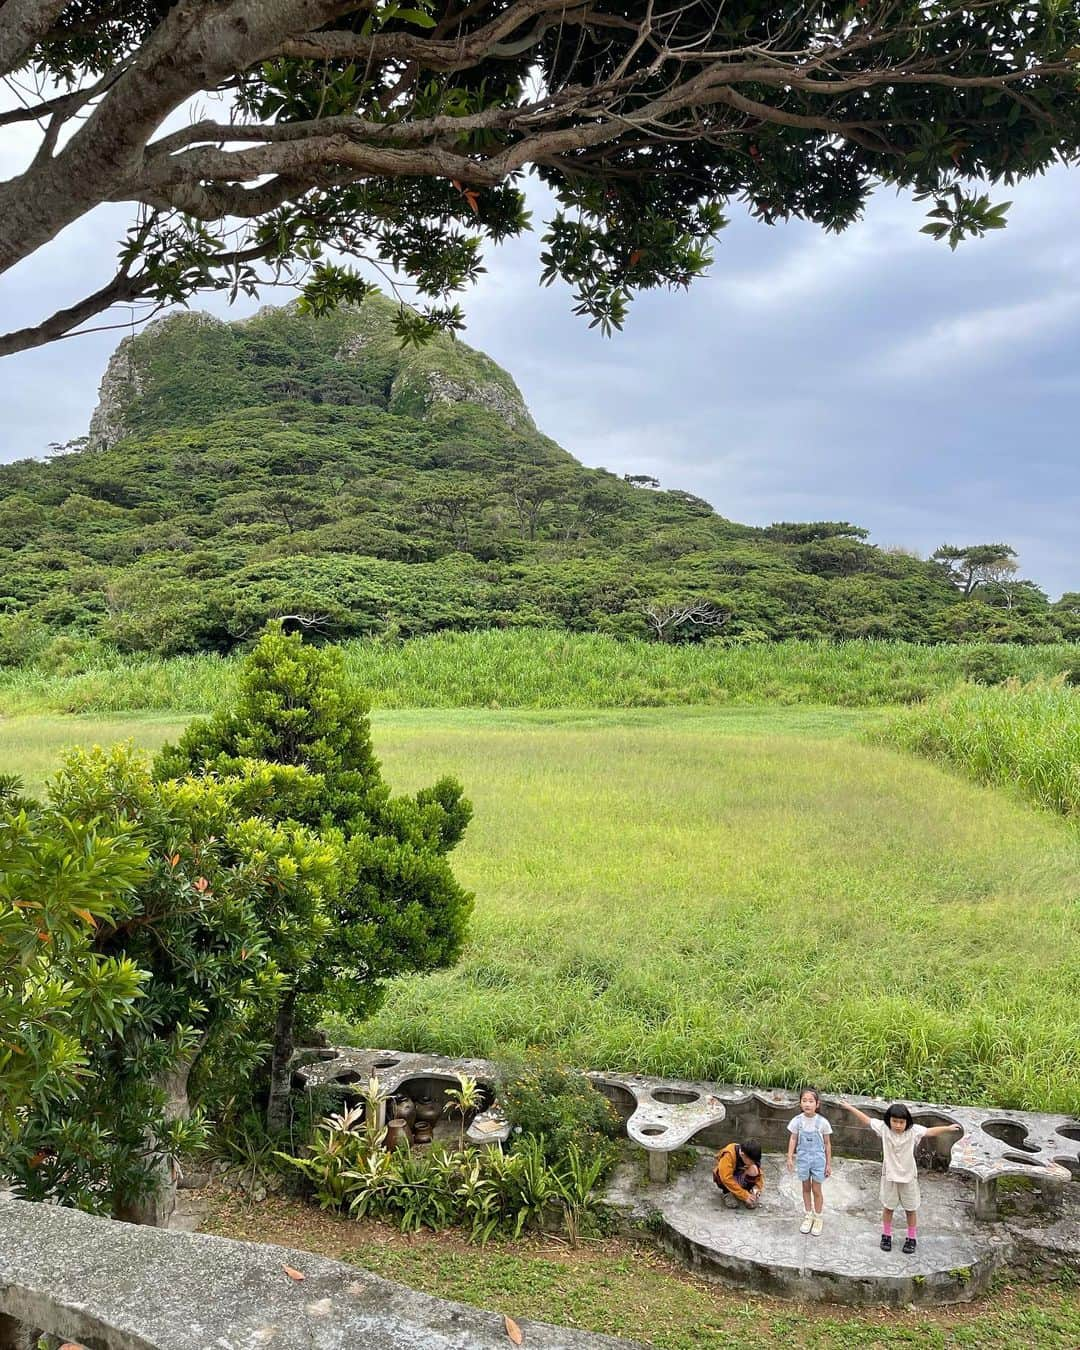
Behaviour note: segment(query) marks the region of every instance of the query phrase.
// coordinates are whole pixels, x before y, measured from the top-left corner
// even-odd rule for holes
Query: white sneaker
[[[820,1214],[815,1214],[812,1219],[811,1230],[812,1236],[818,1236],[822,1233],[823,1223],[823,1216]]]
[[[807,1212],[800,1226],[800,1233],[805,1234],[810,1234],[814,1220],[814,1216],[809,1212]]]

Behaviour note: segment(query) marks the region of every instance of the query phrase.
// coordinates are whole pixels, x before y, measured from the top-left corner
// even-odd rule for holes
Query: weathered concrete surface
[[[771,1162],[764,1207],[754,1213],[724,1210],[709,1177],[712,1157],[704,1154],[693,1171],[668,1184],[667,1159],[682,1145],[717,1148],[732,1139],[757,1138],[766,1150],[786,1150],[788,1122],[800,1109],[794,1092],[750,1090],[729,1085],[669,1081],[637,1075],[590,1073],[589,1078],[617,1105],[630,1139],[648,1151],[648,1186],[642,1195],[622,1195],[623,1207],[641,1216],[659,1209],[667,1245],[707,1274],[737,1284],[804,1298],[828,1298],[851,1303],[956,1301],[974,1297],[1001,1263],[1080,1266],[1080,1178],[1080,1121],[1065,1116],[908,1102],[915,1120],[926,1125],[958,1123],[965,1132],[927,1139],[918,1152],[925,1203],[917,1255],[902,1256],[903,1229],[892,1255],[878,1247],[880,1143],[876,1135],[824,1095],[821,1109],[833,1125],[834,1176],[827,1185],[828,1224],[821,1238],[800,1235],[801,1191],[778,1157]],[[497,1066],[489,1062],[387,1051],[330,1048],[296,1074],[299,1085],[358,1083],[374,1072],[389,1092],[416,1085],[437,1098],[463,1071],[494,1090]],[[468,1130],[473,1142],[501,1142],[510,1132],[495,1102]],[[1004,1179],[1036,1207],[1029,1216],[999,1213],[998,1183]],[[867,1114],[882,1117],[887,1101],[855,1096],[849,1100]],[[1000,1209],[1016,1210],[1012,1191]],[[635,1190],[643,1180],[632,1168]]]
[[[712,1157],[707,1153],[672,1182],[642,1191],[624,1176],[613,1197],[620,1208],[643,1219],[650,1211],[662,1215],[661,1242],[708,1278],[792,1297],[854,1303],[897,1304],[962,1301],[983,1290],[1010,1250],[1008,1235],[971,1222],[969,1184],[935,1172],[921,1177],[922,1196],[917,1252],[907,1257],[900,1250],[906,1232],[899,1213],[894,1224],[894,1252],[880,1251],[879,1164],[834,1157],[833,1175],[825,1183],[824,1231],[820,1236],[802,1235],[798,1229],[804,1214],[800,1182],[786,1172],[783,1155],[765,1155],[766,1186],[757,1209],[728,1208],[711,1179]]]
[[[644,1075],[623,1075],[593,1072],[588,1075],[601,1090],[618,1101],[620,1094],[625,1094],[634,1104],[625,1124],[628,1138],[651,1152],[663,1154],[678,1150],[703,1131],[720,1124],[726,1117],[726,1107],[711,1085],[681,1080],[667,1080]]]
[[[719,1125],[725,1117],[725,1106],[709,1084],[636,1075],[590,1073],[589,1077],[614,1103],[623,1116],[628,1138],[653,1153],[664,1154],[680,1149],[703,1130]],[[304,1089],[330,1084],[361,1085],[374,1073],[387,1094],[407,1090],[417,1083],[441,1103],[446,1087],[455,1086],[459,1074],[467,1074],[494,1091],[497,1067],[490,1061],[416,1054],[406,1052],[342,1048],[320,1051],[317,1058],[297,1069],[295,1076]],[[509,1127],[497,1103],[473,1119],[467,1137],[474,1143],[502,1143],[509,1137]]]
[[[210,1236],[131,1226],[55,1207],[0,1199],[0,1335],[4,1316],[97,1350],[358,1350],[505,1350],[509,1343],[502,1315],[423,1295],[354,1268],[301,1251]],[[524,1345],[539,1350],[601,1350],[631,1343],[516,1318],[524,1333]],[[288,1276],[285,1265],[304,1274],[302,1282]]]
[[[766,1149],[786,1147],[786,1123],[799,1111],[797,1095],[789,1091],[765,1091],[722,1084],[672,1081],[636,1075],[596,1072],[588,1076],[613,1100],[627,1124],[628,1136],[651,1152],[669,1153],[689,1142],[718,1147],[730,1139],[756,1137]],[[922,1160],[970,1177],[979,1185],[979,1218],[993,1219],[996,1213],[995,1187],[1001,1178],[1017,1178],[1038,1186],[1065,1188],[1074,1175],[1080,1178],[1080,1120],[1066,1116],[908,1101],[915,1120],[923,1124],[958,1123],[965,1133],[927,1141]],[[489,1061],[371,1049],[331,1048],[319,1052],[320,1058],[296,1070],[300,1087],[364,1081],[374,1072],[389,1092],[408,1087],[410,1079],[428,1083],[439,1096],[440,1084],[451,1086],[462,1071],[493,1088],[497,1067]],[[837,1107],[836,1099],[822,1097],[822,1111],[832,1123],[834,1152],[850,1157],[881,1158],[877,1136]],[[478,1117],[469,1136],[476,1142],[501,1140],[508,1133],[496,1107]],[[888,1103],[881,1098],[851,1097],[851,1102],[864,1112],[881,1118]]]

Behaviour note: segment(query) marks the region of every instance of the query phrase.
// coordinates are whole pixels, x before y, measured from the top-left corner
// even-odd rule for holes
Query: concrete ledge
[[[723,1084],[669,1080],[637,1075],[593,1071],[588,1076],[614,1103],[625,1121],[628,1137],[657,1157],[656,1180],[667,1174],[662,1156],[691,1142],[716,1149],[732,1139],[756,1137],[766,1149],[786,1149],[788,1120],[799,1111],[797,1094],[784,1090],[759,1090]],[[1073,1177],[1080,1178],[1080,1119],[1058,1115],[908,1101],[915,1120],[924,1124],[957,1123],[964,1134],[929,1141],[920,1162],[970,1177],[976,1184],[976,1215],[992,1221],[997,1215],[996,1185],[1000,1178],[1017,1178],[1049,1191],[1064,1189]],[[366,1081],[373,1072],[389,1092],[408,1088],[411,1081],[423,1083],[439,1101],[461,1071],[494,1088],[497,1066],[490,1061],[347,1047],[318,1051],[319,1059],[298,1068],[295,1077],[300,1088],[337,1084],[344,1087]],[[881,1159],[877,1136],[836,1107],[834,1096],[822,1096],[822,1111],[832,1123],[834,1152],[848,1156]],[[509,1133],[496,1106],[474,1122],[473,1142],[501,1142]],[[849,1099],[866,1114],[882,1117],[887,1100],[854,1096]]]
[[[428,1296],[343,1264],[297,1250],[123,1224],[65,1209],[0,1199],[0,1350],[21,1349],[18,1323],[99,1350],[355,1350],[504,1350],[509,1344],[502,1315]],[[542,1350],[627,1350],[633,1343],[516,1318],[524,1333],[526,1346]],[[285,1265],[305,1274],[301,1282],[285,1274]]]

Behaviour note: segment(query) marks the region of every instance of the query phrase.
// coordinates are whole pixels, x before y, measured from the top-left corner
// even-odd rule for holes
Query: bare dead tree
[[[672,642],[683,628],[706,630],[723,628],[731,618],[730,612],[722,610],[709,602],[700,601],[664,605],[658,604],[649,605],[642,611],[658,642]]]

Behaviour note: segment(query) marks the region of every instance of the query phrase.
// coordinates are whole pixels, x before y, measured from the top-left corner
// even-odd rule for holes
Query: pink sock
[[[916,1228],[913,1224],[908,1224],[907,1229],[907,1237],[910,1239],[916,1239]]]
[[[883,1236],[892,1236],[892,1226],[891,1222],[883,1222],[882,1227]]]

